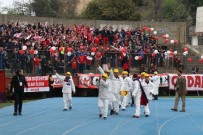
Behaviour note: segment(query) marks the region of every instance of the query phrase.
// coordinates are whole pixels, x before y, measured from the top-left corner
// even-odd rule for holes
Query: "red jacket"
[[[86,59],[86,56],[84,56],[80,55],[79,57],[78,55],[78,63],[80,64],[84,64]]]
[[[77,67],[77,65],[76,61],[72,61],[71,65],[72,69],[76,69]]]
[[[40,65],[40,59],[38,58],[34,58],[34,66],[37,67]]]

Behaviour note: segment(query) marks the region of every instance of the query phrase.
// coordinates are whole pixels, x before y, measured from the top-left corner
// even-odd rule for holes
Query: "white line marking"
[[[65,118],[57,120],[50,123],[46,123],[30,128],[29,128],[18,133],[15,135],[19,135],[27,132],[31,130],[45,126],[50,125],[57,122],[65,120],[72,119],[72,117],[68,118],[64,119]],[[71,115],[72,114],[75,112],[71,111]],[[64,116],[68,115],[66,114],[62,115]],[[80,116],[85,116],[86,114],[82,115]],[[70,113],[69,114],[70,116]]]
[[[53,110],[57,108],[59,108],[58,105],[53,105],[48,107],[51,107],[51,109],[50,109],[36,113],[37,114],[30,115],[20,119],[11,121],[0,125],[0,127],[2,127],[10,124],[18,121],[24,120],[28,118],[33,118],[33,117],[45,112],[47,112],[51,110]],[[34,102],[38,102],[42,100],[38,100],[36,101],[31,101]],[[27,104],[31,104],[31,102],[27,102],[29,103],[24,103]],[[74,102],[76,103],[80,102],[78,101]],[[55,106],[56,106],[58,107],[53,108]],[[47,99],[42,99],[45,100]]]
[[[58,122],[64,120],[71,119],[69,118],[65,119],[60,119],[47,124],[47,123],[36,126],[28,129],[20,132],[15,135],[19,135],[27,132],[34,129],[48,125],[50,125],[56,122]]]
[[[76,126],[62,134],[63,135],[65,135],[72,131],[81,127],[89,124],[90,123],[95,122],[93,121],[98,121],[98,119],[94,120],[92,120],[88,122],[82,123],[80,125]]]
[[[169,122],[177,118],[186,116],[187,115],[189,114],[181,114],[183,115],[179,115],[167,120],[160,126],[158,131],[158,135],[161,135],[161,129]]]
[[[51,109],[50,109],[43,111],[37,113],[29,116],[27,116],[23,118],[16,120],[11,121],[0,125],[0,127],[2,127],[10,124],[15,122],[23,120],[29,118],[33,118],[33,117],[45,112],[49,112],[48,111],[56,109],[57,108],[53,108]],[[15,116],[14,115],[14,117],[15,117]]]
[[[133,120],[135,119],[133,118],[131,119],[122,124],[121,124],[124,120],[125,118],[129,118],[129,117],[125,117],[121,120],[120,121],[115,128],[111,131],[110,135],[113,135],[118,129],[119,128],[124,125],[128,123]],[[128,113],[128,116],[130,116],[131,113]]]
[[[156,109],[157,121],[157,131],[159,128],[159,118],[158,115],[159,117],[158,111],[157,100],[156,102]]]

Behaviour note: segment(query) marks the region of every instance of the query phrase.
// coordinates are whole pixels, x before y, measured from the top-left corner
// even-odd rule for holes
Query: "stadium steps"
[[[180,52],[179,55],[181,59],[184,66],[184,73],[186,73],[186,66],[187,68],[187,73],[192,73],[192,68],[195,64],[196,65],[199,67],[199,73],[202,73],[203,69],[202,63],[199,63],[198,61],[200,57],[200,53],[199,53],[193,52],[195,51],[191,48],[187,46],[179,46],[178,48],[178,52]],[[188,48],[188,53],[187,57],[183,56],[183,52],[185,51],[183,51],[185,47]],[[192,62],[188,62],[188,58],[192,58]],[[200,52],[200,50],[196,50],[198,51]]]

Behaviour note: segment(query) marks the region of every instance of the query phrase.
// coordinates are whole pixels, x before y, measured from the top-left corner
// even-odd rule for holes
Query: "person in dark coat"
[[[11,84],[10,91],[13,92],[14,96],[14,101],[15,99],[14,106],[14,111],[13,115],[15,116],[17,115],[17,110],[18,112],[18,114],[21,115],[22,115],[22,107],[23,99],[24,87],[28,88],[28,85],[24,75],[23,74],[23,70],[21,69],[16,71],[16,75],[14,75],[11,81]],[[13,90],[14,88],[14,92]]]
[[[49,90],[49,97],[54,97],[54,82],[53,75],[51,73],[48,78]]]
[[[171,108],[171,110],[176,111],[178,110],[178,105],[180,97],[182,101],[182,110],[179,112],[185,112],[186,100],[186,96],[187,92],[186,87],[186,80],[182,75],[182,71],[179,71],[177,80],[175,84],[176,91],[175,98],[174,108]]]
[[[198,66],[196,64],[194,67],[193,65],[192,72],[194,74],[198,74],[199,70]]]

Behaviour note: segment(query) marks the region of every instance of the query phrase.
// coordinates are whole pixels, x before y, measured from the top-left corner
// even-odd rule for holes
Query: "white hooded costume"
[[[73,81],[71,76],[68,80],[64,79],[67,77],[63,76],[60,76],[57,72],[56,75],[55,73],[56,77],[62,81],[62,88],[63,86],[62,90],[63,96],[64,105],[64,109],[68,109],[68,103],[69,105],[69,109],[73,108],[72,107],[72,90],[75,94],[76,89],[75,91],[75,86]]]
[[[120,96],[120,91],[123,90],[124,90],[124,85],[123,78],[119,76],[116,78],[114,75],[113,71],[111,69],[110,74],[110,78],[112,81],[112,90],[116,99],[114,106],[114,112],[118,113],[119,111]]]
[[[128,105],[128,99],[131,97],[129,96],[131,91],[132,85],[132,79],[130,77],[126,77],[124,78],[123,79],[124,85],[124,89],[122,89],[128,91],[128,95],[124,96],[121,96],[121,107],[124,111],[125,110],[127,105]]]
[[[109,77],[107,80],[108,80],[110,85],[109,86],[108,94],[109,100],[108,104],[109,102],[109,109],[112,110],[114,105],[116,101],[116,99],[114,95],[114,93],[112,89],[112,81]],[[100,74],[104,74],[104,71],[103,70],[100,66],[97,68],[100,73]]]
[[[154,86],[152,82],[150,80],[147,84],[146,81],[145,81],[141,83],[142,86],[147,97],[147,98],[149,101],[150,102],[151,98],[152,100],[152,95],[154,90]],[[144,107],[145,113],[145,115],[149,115],[150,114],[149,103],[148,104]]]
[[[134,81],[133,79],[132,88],[132,95],[134,99],[136,109],[135,110],[135,114],[134,115],[139,117],[140,115],[140,104],[141,94],[141,90],[139,81],[135,79]]]
[[[156,75],[154,77],[153,75],[150,79],[152,82],[154,86],[154,90],[153,93],[154,95],[158,95],[159,93],[160,77],[161,76]]]
[[[110,82],[109,80],[104,81],[102,78],[101,80],[96,82],[96,86],[98,87],[99,91],[98,100],[98,104],[99,114],[105,118],[107,118],[108,108],[108,101],[109,97],[108,97]]]

